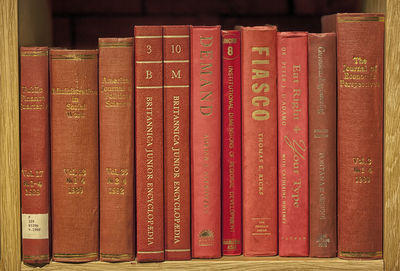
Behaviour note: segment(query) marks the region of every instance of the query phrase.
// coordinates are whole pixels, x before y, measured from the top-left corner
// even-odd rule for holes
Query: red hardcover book
[[[279,181],[279,256],[309,256],[309,222],[308,179],[308,89],[307,54],[308,33],[304,32],[280,32],[277,36],[278,104],[278,147]]]
[[[51,49],[50,54],[51,119],[51,150],[52,206],[52,236],[53,260],[67,262],[84,262],[98,259],[99,211],[98,136],[98,81],[97,77],[98,65],[98,50],[69,50]]]
[[[134,30],[135,38],[135,114],[136,125],[135,128],[136,135],[136,181],[137,233],[137,260],[140,262],[153,261],[164,261],[164,204],[163,200],[164,196],[163,167],[163,69],[162,26],[135,26]]]
[[[383,179],[383,94],[384,18],[382,14],[359,13],[361,14],[340,14],[323,17],[322,24],[324,32],[337,32],[337,66],[338,94],[337,124],[338,188],[338,257],[343,258],[366,258],[377,259],[382,258],[382,237],[383,203],[382,199]]]
[[[323,33],[321,34],[308,34],[308,43],[309,113],[309,151],[310,213],[310,256],[317,257],[336,257],[337,240],[336,235],[336,124],[336,33]]]
[[[48,47],[21,47],[20,52],[20,78],[21,82],[20,93],[20,109],[21,179],[21,201],[22,255],[23,263],[34,264],[41,264],[48,263],[50,259],[49,246],[49,202],[50,161],[49,118],[49,98],[48,75]]]
[[[223,186],[222,193],[222,247],[224,255],[242,255],[242,234],[241,181],[241,87],[240,74],[241,70],[240,65],[240,48],[241,36],[240,31],[234,30],[229,31],[222,31],[222,83],[223,87],[222,106],[222,182]]]
[[[189,130],[190,106],[190,64],[189,60],[190,54],[190,30],[189,26],[163,26],[164,64],[164,86],[165,90],[164,97],[164,148],[165,204],[165,254],[166,260],[186,260],[191,258],[190,227],[190,138]]]
[[[198,27],[191,27],[191,177],[192,215],[192,258],[221,258],[221,63],[220,26]]]
[[[134,220],[134,138],[133,133],[134,129],[133,112],[133,77],[134,73],[133,52],[133,38],[99,38],[99,109],[100,175],[100,260],[113,262],[133,260],[135,255],[134,229],[135,225]]]
[[[276,255],[278,247],[277,236],[277,128],[276,50],[276,26],[259,26],[255,27],[242,27],[242,40],[241,45],[242,59],[242,136],[243,216],[243,252],[245,256],[265,256]]]

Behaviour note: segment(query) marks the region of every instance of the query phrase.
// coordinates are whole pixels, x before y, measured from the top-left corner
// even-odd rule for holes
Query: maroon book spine
[[[241,53],[240,48],[241,36],[240,31],[233,30],[231,31],[222,31],[222,86],[223,84],[222,95],[222,183],[223,187],[222,192],[222,243],[223,255],[241,255],[242,251],[242,233],[241,180],[241,92],[240,69]]]
[[[279,175],[279,256],[309,256],[309,220],[308,179],[308,88],[307,53],[308,34],[304,32],[279,32],[277,38],[278,78],[278,153]]]
[[[20,124],[21,128],[20,132],[21,142],[21,200],[22,254],[23,263],[34,264],[41,264],[48,263],[50,259],[49,246],[49,203],[50,160],[49,119],[49,94],[48,71],[48,47],[21,47],[20,52],[21,81],[20,94],[20,114],[21,120]]]

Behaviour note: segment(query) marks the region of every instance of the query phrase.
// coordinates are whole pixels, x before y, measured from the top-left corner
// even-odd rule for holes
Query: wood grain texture
[[[1,255],[0,266],[0,270],[18,270],[20,265],[20,204],[19,167],[19,100],[18,77],[18,35],[17,12],[17,0],[3,0],[0,6],[0,95],[0,169],[1,173],[0,182],[0,250]]]
[[[364,0],[362,4],[363,4],[362,8],[363,12],[376,13],[385,13],[386,5],[385,7],[386,1],[384,0]]]

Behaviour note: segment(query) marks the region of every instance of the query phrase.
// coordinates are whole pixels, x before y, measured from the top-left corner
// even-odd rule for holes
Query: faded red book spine
[[[135,26],[134,30],[135,38],[135,116],[136,123],[135,125],[136,137],[136,181],[137,233],[137,260],[140,262],[153,261],[164,261],[164,201],[163,158],[163,63],[162,26]]]
[[[241,45],[242,59],[242,136],[243,216],[243,252],[245,256],[265,256],[276,255],[278,247],[277,236],[277,156],[277,105],[276,72],[276,26],[259,26],[257,27],[242,27],[242,40]]]
[[[220,26],[211,26],[209,27],[191,27],[191,170],[192,222],[192,258],[221,258],[221,63]]]
[[[50,54],[51,120],[51,162],[52,192],[52,234],[53,260],[65,262],[82,262],[98,260],[99,226],[99,176],[98,171],[99,167],[98,156],[98,81],[97,77],[98,65],[98,50],[67,50],[51,49]]]
[[[190,138],[189,132],[190,104],[190,34],[190,30],[189,26],[163,26],[164,74],[164,145],[165,207],[165,254],[166,260],[187,260],[191,258],[190,228]]]
[[[337,32],[337,69],[338,91],[337,133],[338,179],[338,257],[343,258],[364,258],[377,259],[382,258],[383,212],[382,190],[383,186],[383,108],[384,31],[384,14],[377,14],[362,13],[358,14],[340,14],[323,17],[322,24],[324,32]]]
[[[49,198],[50,164],[49,115],[48,49],[47,47],[21,47],[20,52],[20,78],[21,82],[20,93],[20,121],[21,167],[21,202],[22,258],[24,263],[35,264],[39,264],[48,263],[50,259],[49,246],[49,212],[50,196]]]
[[[222,247],[224,255],[242,255],[242,228],[241,177],[241,87],[240,74],[241,70],[240,65],[240,48],[241,36],[240,31],[232,30],[230,31],[222,31],[222,83],[223,87],[222,106],[222,180],[223,187],[222,192]]]
[[[337,244],[336,231],[336,143],[336,33],[310,34],[308,36],[308,43],[309,113],[309,153],[310,213],[310,256],[315,257],[336,257]]]
[[[133,38],[99,38],[99,113],[100,173],[100,260],[113,262],[134,260],[135,254],[134,234],[135,230],[134,215],[134,152],[133,85],[134,66],[133,59]]]
[[[278,84],[278,147],[279,181],[279,256],[309,256],[309,233],[308,168],[308,88],[307,53],[308,34],[304,32],[279,32],[277,36]]]

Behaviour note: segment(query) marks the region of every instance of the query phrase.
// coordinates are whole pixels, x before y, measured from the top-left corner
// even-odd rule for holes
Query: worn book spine
[[[308,85],[307,52],[308,34],[304,32],[281,32],[277,34],[278,86],[278,154],[279,176],[279,256],[309,256],[309,230],[308,167]]]
[[[134,188],[134,152],[133,85],[134,66],[133,59],[133,38],[99,38],[99,114],[100,170],[100,260],[112,262],[129,261],[134,259],[135,253]]]
[[[163,26],[163,38],[164,62],[163,66],[164,78],[164,168],[165,187],[164,189],[165,200],[165,256],[166,260],[187,260],[191,258],[190,228],[190,130],[189,122],[190,114],[190,27],[183,25],[181,26]]]
[[[315,257],[336,257],[337,244],[336,231],[337,214],[336,213],[336,169],[336,33],[308,34],[308,36],[308,74],[309,94],[308,98],[309,108],[309,162],[310,202],[309,206],[310,210],[310,245],[310,256]]]
[[[277,197],[277,103],[276,72],[276,36],[277,30],[276,26],[260,26],[256,27],[242,27],[242,40],[241,44],[242,62],[241,68],[242,92],[242,139],[243,211],[243,252],[245,256],[269,256],[277,254],[278,246],[277,210],[278,206]]]
[[[50,54],[51,120],[51,174],[52,196],[52,244],[54,261],[71,262],[83,262],[98,260],[99,226],[99,195],[98,128],[98,50],[69,50],[51,49]]]
[[[241,83],[240,78],[241,74],[240,59],[241,53],[240,48],[241,36],[240,31],[235,30],[221,31],[222,45],[222,124],[222,182],[223,186],[222,191],[222,243],[223,255],[242,255],[242,220],[241,181],[242,183],[241,174]]]
[[[21,171],[21,208],[22,252],[22,259],[24,263],[33,264],[41,264],[48,263],[50,259],[49,246],[49,214],[50,194],[49,190],[50,174],[50,151],[49,128],[49,94],[48,61],[48,47],[20,47],[20,121]]]
[[[135,26],[134,30],[135,48],[135,118],[136,156],[136,186],[137,228],[137,261],[141,262],[160,261],[164,261],[164,205],[163,148],[163,63],[162,26]]]
[[[221,63],[220,26],[211,26],[209,27],[191,27],[191,166],[192,232],[192,258],[221,258]]]
[[[338,257],[343,258],[364,258],[377,259],[382,258],[383,233],[382,229],[383,213],[382,191],[383,187],[383,102],[384,36],[384,14],[359,13],[361,14],[340,14],[322,17],[323,32],[337,32],[337,69],[338,91],[337,127],[338,217]]]

